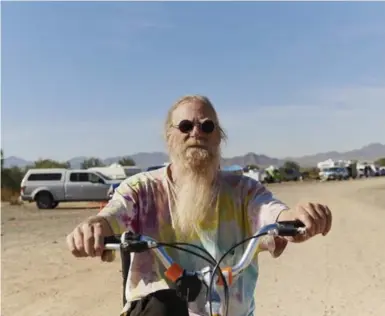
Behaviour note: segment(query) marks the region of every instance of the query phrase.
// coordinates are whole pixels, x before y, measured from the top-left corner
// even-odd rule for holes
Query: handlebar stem
[[[292,222],[283,222],[281,223],[275,223],[267,225],[258,230],[250,239],[243,255],[237,264],[232,267],[220,268],[228,286],[233,283],[233,279],[243,272],[251,263],[256,253],[259,243],[259,237],[262,235],[268,235],[275,236],[279,235],[286,236],[293,236],[298,233],[305,233],[304,224]],[[106,242],[105,249],[125,251],[130,251],[130,240],[136,245],[131,251],[141,252],[147,249],[154,251],[157,257],[162,263],[166,269],[165,276],[175,283],[188,273],[173,260],[162,246],[159,247],[158,242],[150,237],[142,235],[134,235],[129,232],[124,232],[121,236],[120,243],[114,242]],[[224,280],[216,274],[214,275],[212,267],[206,267],[195,274],[203,282],[208,290],[213,277],[213,286],[211,290],[211,304],[213,316],[220,316],[223,312],[223,307],[221,301],[221,297],[217,290],[217,286],[224,286]],[[205,306],[208,314],[210,314],[210,302],[208,301]]]

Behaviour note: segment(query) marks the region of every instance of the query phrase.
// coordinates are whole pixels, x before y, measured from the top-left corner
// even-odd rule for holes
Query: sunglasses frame
[[[175,125],[172,125],[172,127],[179,129],[180,132],[186,134],[191,132],[196,125],[198,127],[200,131],[208,135],[208,134],[212,134],[215,130],[216,126],[215,122],[213,120],[207,119],[202,122],[196,122],[186,119],[179,121],[179,124]],[[212,128],[210,131],[206,131],[203,127],[203,126],[206,122],[207,123],[211,124]],[[188,129],[182,129],[180,125],[184,123],[185,124],[190,124],[190,128]]]

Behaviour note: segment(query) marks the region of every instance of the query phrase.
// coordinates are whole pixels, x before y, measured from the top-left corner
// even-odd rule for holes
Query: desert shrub
[[[1,191],[1,201],[13,203],[17,203],[19,196],[19,191],[17,191],[7,188],[2,188]]]
[[[303,180],[310,180],[308,181],[315,180],[319,180],[319,172],[318,168],[314,167],[310,167],[312,168],[303,168],[301,171],[301,175],[302,173]]]

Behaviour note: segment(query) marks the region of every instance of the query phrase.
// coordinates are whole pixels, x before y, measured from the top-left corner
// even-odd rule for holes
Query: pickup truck
[[[89,170],[57,169],[30,169],[23,178],[21,185],[20,199],[23,201],[36,202],[38,209],[53,209],[57,207],[60,202],[105,201],[108,199],[108,191],[113,184],[122,182],[119,180],[114,180],[96,171]]]

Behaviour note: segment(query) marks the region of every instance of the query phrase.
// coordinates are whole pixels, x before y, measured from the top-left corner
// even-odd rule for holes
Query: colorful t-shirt
[[[222,173],[218,196],[212,215],[202,223],[197,232],[188,242],[203,247],[217,260],[230,248],[235,244],[252,235],[263,226],[275,222],[280,212],[288,207],[278,200],[261,184],[252,178],[228,173]],[[127,230],[149,236],[163,242],[178,242],[178,229],[174,226],[170,209],[174,205],[171,192],[169,177],[169,166],[152,171],[139,173],[123,181],[115,191],[113,197],[99,214],[107,219],[115,234],[120,234]],[[129,308],[130,301],[137,300],[152,292],[174,287],[164,276],[165,269],[152,250],[131,255],[131,264],[126,287],[126,295],[128,302],[123,311]],[[254,293],[258,277],[258,264],[256,256],[251,265],[236,280],[229,288],[230,299],[229,306],[229,315],[236,316],[252,316],[255,308]],[[184,268],[191,271],[199,270],[208,265],[207,262],[186,252],[167,248],[169,255]],[[206,315],[205,308],[205,293],[201,293],[196,302],[188,303],[191,314]],[[245,250],[247,243],[237,248],[223,262],[223,266],[234,265],[239,261]],[[274,255],[275,244],[273,239],[268,239],[269,251]]]

